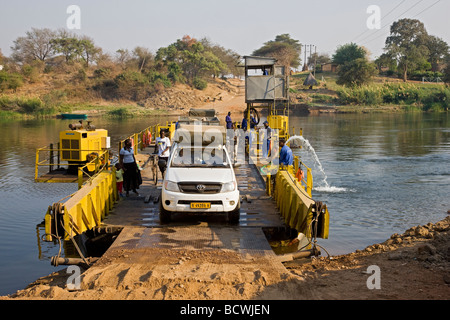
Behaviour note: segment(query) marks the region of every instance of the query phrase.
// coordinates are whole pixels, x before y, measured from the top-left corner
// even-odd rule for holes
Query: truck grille
[[[188,182],[190,183],[180,183],[178,184],[181,191],[181,192],[186,193],[199,194],[197,193],[204,194],[210,194],[219,193],[222,187],[222,185],[221,184],[213,183],[194,183]]]
[[[223,205],[223,202],[220,200],[209,201],[199,200],[180,200],[179,199],[178,204],[190,205],[191,203],[202,202],[208,202],[212,204],[210,205]]]

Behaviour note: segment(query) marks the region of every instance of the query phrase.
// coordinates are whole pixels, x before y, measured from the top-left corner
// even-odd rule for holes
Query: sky
[[[286,0],[137,0],[70,0],[42,0],[38,1],[12,0],[0,0],[0,49],[4,55],[9,56],[14,40],[33,28],[48,28],[55,30],[63,28],[79,35],[85,35],[94,39],[95,44],[112,55],[119,49],[127,49],[131,50],[137,46],[143,46],[155,52],[161,47],[165,47],[186,35],[199,39],[206,37],[212,42],[234,51],[242,56],[249,55],[268,41],[274,40],[277,35],[286,33],[303,44],[315,46],[312,52],[324,53],[332,56],[338,46],[352,42],[365,46],[372,54],[372,60],[382,54],[385,41],[392,23],[402,18],[415,18],[423,22],[429,34],[437,36],[450,44],[450,25],[448,17],[450,10],[450,0],[324,0],[320,1]],[[80,10],[79,19],[81,28],[69,30],[67,23],[73,13],[66,11],[70,5],[77,5]],[[367,22],[376,27],[376,12],[367,10],[374,5],[380,9],[380,19],[379,28],[369,29]]]

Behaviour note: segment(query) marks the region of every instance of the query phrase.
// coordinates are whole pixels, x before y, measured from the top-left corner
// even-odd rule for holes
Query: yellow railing
[[[109,151],[105,150],[99,154],[92,160],[82,167],[78,167],[78,185],[79,189],[86,183],[92,183],[93,178],[105,169],[107,169],[109,165]],[[89,177],[85,182],[85,176]]]
[[[41,178],[39,172],[41,167],[48,167],[49,170],[48,173],[52,173],[54,170],[54,166],[58,169],[64,166],[74,165],[75,164],[70,164],[66,161],[62,162],[60,160],[60,152],[62,151],[73,150],[71,149],[55,149],[51,147],[44,147],[36,149],[35,166],[35,175],[34,177],[36,182],[64,182],[68,180],[66,179],[63,180],[53,179],[49,177]],[[100,152],[97,150],[82,150],[76,149],[76,151],[85,152],[91,152],[95,157],[83,167],[83,172],[87,174],[88,170],[90,172],[96,173],[103,169],[109,161],[109,151],[105,150]],[[83,178],[83,175],[80,176],[80,172],[78,172],[78,182],[81,187],[80,182]],[[43,160],[42,158],[44,153],[49,154]]]
[[[308,194],[311,198],[312,195],[313,183],[312,169],[308,167],[296,156],[294,158],[293,173],[296,179]],[[304,170],[299,166],[302,165],[305,169],[306,167],[306,175],[303,175],[303,178],[300,178],[298,174],[300,168],[304,174]]]
[[[303,163],[295,156],[293,166],[285,166],[281,165],[277,167],[273,166],[272,171],[269,169],[266,176],[266,191],[268,195],[273,197],[276,203],[281,215],[288,226],[304,234],[311,238],[311,223],[314,218],[315,210],[316,203],[312,198],[313,181],[312,170]],[[320,214],[317,221],[319,226],[317,237],[328,238],[329,226],[329,214],[326,205],[324,211]],[[300,164],[306,171],[306,176],[299,175]]]
[[[172,140],[175,129],[175,123],[171,122],[167,122],[166,125],[157,124],[157,125],[147,127],[139,132],[132,134],[119,142],[118,147],[118,153],[123,148],[125,140],[130,139],[133,141],[134,153],[136,155],[138,154],[139,150],[143,150],[144,148],[149,146],[154,143],[156,138],[159,137],[159,133],[161,129],[169,129],[171,134],[171,138]]]
[[[272,170],[269,169],[266,175],[266,193],[270,196],[272,196],[274,191],[273,186],[274,178],[273,180],[272,176],[270,172],[271,170],[275,177],[277,171],[283,170],[289,173],[292,180],[295,181],[298,187],[303,189],[307,194],[310,198],[312,196],[313,182],[312,170],[308,167],[295,156],[294,159],[294,164],[291,166],[285,166],[281,165],[278,167],[273,166],[269,166]],[[306,175],[303,174],[303,177],[299,174],[300,164],[306,169]],[[303,173],[305,171],[302,169]]]
[[[50,207],[46,214],[44,221],[45,221],[46,240],[51,241],[54,235],[58,235],[66,240],[76,235],[79,235],[88,230],[100,226],[102,221],[113,207],[118,198],[116,183],[115,169],[110,170],[103,170],[93,178],[92,183],[83,185],[83,187],[76,192],[65,202],[59,202]]]
[[[311,236],[311,224],[314,217],[313,207],[316,203],[299,184],[298,180],[294,179],[289,171],[283,170],[279,170],[276,175],[274,193],[274,197],[281,215],[287,225],[310,238]],[[317,217],[317,222],[319,227],[317,237],[327,239],[329,230],[329,215],[328,210],[325,206],[325,211]]]

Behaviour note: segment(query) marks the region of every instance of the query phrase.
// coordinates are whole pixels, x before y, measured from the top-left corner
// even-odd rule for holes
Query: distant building
[[[329,63],[325,63],[327,64],[322,64],[322,72],[331,72],[336,73],[337,71],[338,64],[337,66],[337,64]]]

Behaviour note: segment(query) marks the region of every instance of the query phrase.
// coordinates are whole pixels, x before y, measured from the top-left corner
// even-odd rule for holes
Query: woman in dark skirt
[[[123,180],[123,187],[126,192],[126,196],[129,197],[129,191],[131,190],[138,195],[139,195],[136,189],[140,188],[139,187],[138,174],[138,168],[134,156],[134,151],[132,145],[131,139],[126,139],[124,147],[120,150],[119,157],[119,163],[121,164],[124,171]]]

